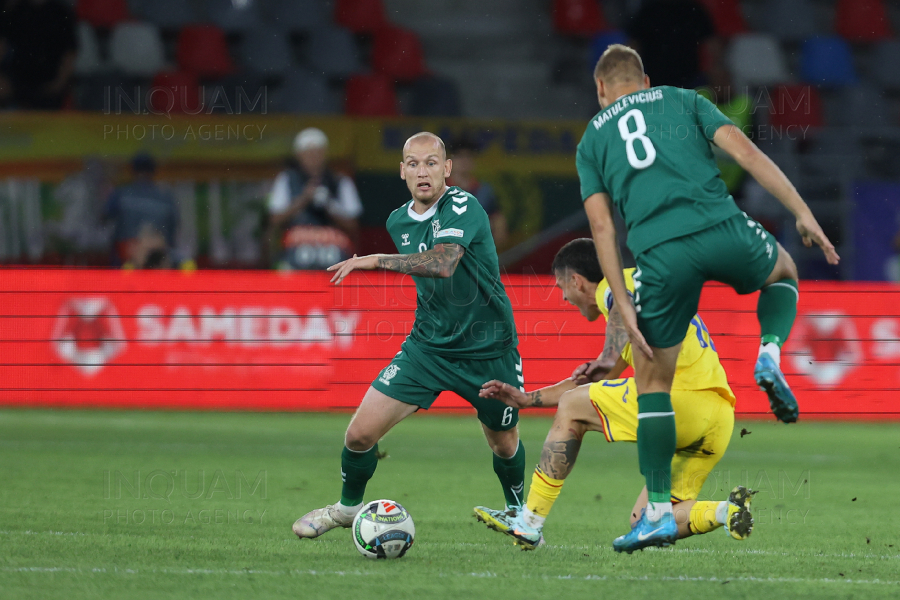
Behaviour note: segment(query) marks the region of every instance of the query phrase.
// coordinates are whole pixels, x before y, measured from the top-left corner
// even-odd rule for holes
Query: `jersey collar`
[[[442,195],[424,214],[417,214],[413,208],[414,200],[410,201],[407,206],[408,216],[416,221],[422,222],[432,218],[436,212],[439,204],[447,195],[453,187],[451,186],[446,188],[446,189]]]

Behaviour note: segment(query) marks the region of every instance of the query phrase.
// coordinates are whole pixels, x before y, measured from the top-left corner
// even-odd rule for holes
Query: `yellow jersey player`
[[[604,348],[597,360],[574,371],[573,376],[554,385],[527,393],[496,379],[483,384],[482,396],[495,398],[517,408],[558,406],[553,425],[546,439],[525,506],[519,511],[475,508],[475,516],[490,527],[511,536],[523,549],[533,549],[544,541],[541,529],[578,455],[583,435],[588,431],[601,431],[608,442],[635,442],[643,414],[638,413],[637,389],[633,378],[618,378],[633,361],[631,345],[610,289],[602,273],[593,241],[584,237],[570,242],[560,250],[553,261],[553,273],[565,299],[577,307],[590,322],[602,315],[608,320]],[[738,485],[725,502],[697,501],[704,481],[726,451],[733,431],[735,398],[709,332],[699,315],[693,316],[678,357],[672,395],[676,426],[676,452],[672,461],[671,499],[679,538],[710,532],[723,526],[735,540],[749,537],[753,524],[749,503],[754,492]],[[648,501],[646,486],[640,493],[631,514],[632,526],[640,519]],[[623,271],[628,291],[635,294],[634,269]],[[603,377],[597,382],[579,385],[583,380]]]

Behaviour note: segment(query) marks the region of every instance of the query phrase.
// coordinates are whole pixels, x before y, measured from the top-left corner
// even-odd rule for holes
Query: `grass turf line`
[[[586,436],[580,458],[545,528],[548,547],[524,553],[470,517],[473,505],[501,506],[503,496],[491,468],[491,456],[474,417],[414,415],[388,435],[379,447],[390,455],[380,462],[366,499],[385,497],[402,502],[416,520],[417,542],[403,560],[375,562],[359,557],[346,530],[333,531],[317,540],[298,541],[289,529],[292,522],[306,511],[336,500],[340,490],[339,453],[348,415],[43,411],[0,411],[0,533],[0,598],[196,597],[341,598],[360,593],[406,598],[471,596],[489,598],[612,593],[690,598],[726,590],[730,598],[756,598],[765,593],[786,597],[896,597],[900,592],[900,524],[893,515],[900,450],[894,425],[810,423],[786,426],[772,422],[742,423],[753,435],[734,435],[731,446],[704,489],[704,496],[722,500],[733,485],[743,482],[761,490],[754,501],[757,526],[748,542],[735,542],[720,531],[682,541],[673,548],[621,556],[611,552],[611,539],[627,530],[627,515],[641,484],[634,444],[607,444],[599,433]],[[520,424],[529,467],[537,461],[549,419],[525,417]]]

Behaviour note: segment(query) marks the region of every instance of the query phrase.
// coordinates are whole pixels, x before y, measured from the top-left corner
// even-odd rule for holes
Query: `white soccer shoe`
[[[334,528],[340,527],[347,528],[351,527],[354,517],[346,515],[334,505],[328,505],[326,507],[314,510],[308,513],[299,519],[294,523],[292,528],[294,533],[300,538],[315,538]]]

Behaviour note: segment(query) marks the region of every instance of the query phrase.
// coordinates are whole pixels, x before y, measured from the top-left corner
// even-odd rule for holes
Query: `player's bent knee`
[[[365,451],[371,448],[378,442],[379,438],[377,434],[361,430],[361,428],[355,427],[351,424],[346,433],[345,438],[345,446],[351,450],[356,451]]]
[[[505,431],[494,431],[489,429],[485,426],[483,426],[487,442],[492,452],[502,458],[510,458],[514,456],[518,450],[519,441],[518,428],[517,426]]]
[[[779,253],[777,262],[772,272],[765,282],[765,286],[784,279],[791,279],[798,280],[799,276],[795,262],[789,253],[779,243],[778,247]]]

